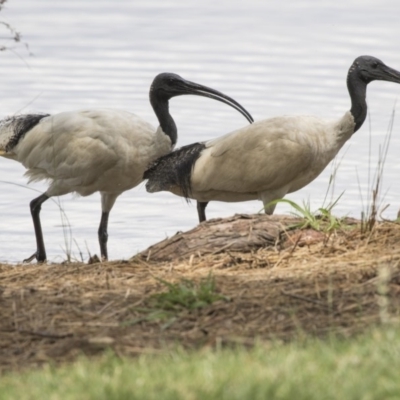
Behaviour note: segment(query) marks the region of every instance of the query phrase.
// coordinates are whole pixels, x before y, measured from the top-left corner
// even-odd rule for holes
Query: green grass
[[[135,307],[133,308],[142,315],[132,320],[125,321],[122,325],[134,325],[142,321],[162,320],[167,322],[161,328],[166,329],[170,326],[177,320],[180,313],[186,310],[192,310],[202,308],[218,300],[228,300],[226,297],[218,293],[216,289],[215,279],[211,273],[206,278],[200,279],[198,283],[192,280],[183,278],[178,283],[172,283],[155,277],[167,290],[150,296],[144,307]]]
[[[29,371],[21,374],[15,373],[3,376],[0,381],[0,399],[60,399],[64,400],[73,399],[119,400],[128,399],[182,399],[233,400],[237,399],[324,400],[336,399],[345,400],[400,399],[400,334],[398,329],[392,327],[376,329],[362,336],[346,340],[332,338],[324,341],[311,339],[285,344],[260,344],[251,350],[240,349],[206,350],[190,353],[180,350],[155,356],[146,355],[135,359],[120,359],[111,354],[95,360],[81,359],[73,364],[60,367],[47,367],[40,371]]]
[[[205,278],[201,279],[198,284],[197,282],[187,279],[182,279],[177,283],[170,283],[164,280],[157,278],[167,289],[167,291],[155,294],[151,298],[151,302],[153,307],[164,310],[175,311],[180,311],[184,309],[192,310],[197,308],[201,308],[210,304],[217,300],[226,298],[216,292],[215,280],[211,273]]]
[[[340,229],[342,226],[342,218],[337,218],[332,214],[332,210],[343,195],[343,193],[332,203],[321,207],[316,211],[312,211],[309,202],[303,202],[303,206],[301,206],[295,202],[288,199],[280,199],[270,202],[267,206],[280,203],[288,203],[294,210],[293,215],[303,219],[300,223],[293,225],[293,228],[307,229],[310,228],[322,232],[328,233]]]

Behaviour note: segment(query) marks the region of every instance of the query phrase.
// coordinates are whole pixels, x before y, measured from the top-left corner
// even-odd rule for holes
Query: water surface
[[[191,0],[115,1],[63,0],[20,0],[7,2],[0,18],[16,26],[29,46],[31,56],[22,45],[0,55],[0,117],[22,112],[58,112],[76,109],[110,107],[132,111],[156,126],[156,119],[148,101],[148,87],[158,72],[169,71],[227,93],[243,104],[256,119],[285,114],[313,114],[328,118],[338,118],[350,107],[345,81],[348,68],[356,56],[368,54],[378,57],[392,67],[400,69],[399,22],[400,3],[394,0],[380,1],[299,1],[273,2],[225,0],[196,2]],[[119,197],[110,217],[109,232],[109,254],[111,259],[127,258],[149,245],[178,231],[193,228],[197,222],[195,203],[187,205],[184,200],[169,193],[147,194],[143,184]],[[339,154],[340,164],[336,177],[335,196],[345,191],[336,209],[336,214],[358,216],[367,205],[369,170],[374,168],[391,116],[400,93],[400,85],[375,81],[368,88],[369,119]],[[100,196],[96,194],[85,199],[69,195],[44,204],[41,215],[49,261],[62,261],[65,257],[65,250],[71,246],[74,257],[98,253],[97,230],[100,218]],[[29,207],[30,200],[46,189],[45,183],[27,185],[23,167],[15,162],[0,158],[0,261],[19,262],[36,249]],[[171,100],[171,111],[178,125],[180,145],[216,137],[247,124],[242,116],[224,104],[201,98],[185,96]],[[384,204],[390,204],[383,216],[393,218],[400,207],[399,159],[400,149],[400,118],[395,118],[392,138],[386,161],[383,186]],[[310,201],[313,208],[321,207],[325,195],[331,171],[329,166],[322,175],[307,187],[287,197],[297,202]],[[231,204],[213,202],[207,207],[208,218],[227,216],[240,212],[253,213],[261,209],[260,201]],[[60,206],[65,211],[71,228],[64,231]],[[288,206],[279,205],[277,212],[288,212]],[[0,46],[5,35],[0,33]]]

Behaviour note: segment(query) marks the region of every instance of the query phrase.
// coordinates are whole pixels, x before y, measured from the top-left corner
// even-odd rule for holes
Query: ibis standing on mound
[[[206,219],[205,209],[209,201],[237,202],[258,199],[262,201],[267,214],[272,214],[276,205],[270,203],[302,188],[314,180],[336,155],[344,144],[362,125],[367,115],[366,92],[367,85],[374,80],[390,81],[400,84],[400,72],[388,67],[380,60],[371,56],[360,56],[352,63],[347,76],[347,85],[351,101],[351,109],[336,121],[328,121],[312,116],[283,116],[259,121],[214,140],[188,145],[160,158],[145,172],[147,192],[169,191],[177,195],[198,200],[197,207],[200,223]]]
[[[102,259],[107,259],[107,229],[109,214],[118,196],[122,193],[136,186],[142,181],[144,172],[151,162],[172,150],[177,140],[177,127],[169,112],[169,101],[172,97],[191,94],[211,98],[228,104],[244,115],[249,122],[253,121],[251,115],[235,100],[218,91],[186,80],[175,74],[163,73],[155,77],[150,89],[150,101],[160,125],[157,130],[144,120],[129,112],[106,109],[66,112],[53,115],[39,115],[33,114],[14,116],[0,121],[0,156],[19,161],[27,168],[26,174],[32,181],[49,180],[50,184],[47,192],[32,200],[30,204],[37,244],[37,251],[25,261],[30,261],[36,258],[38,262],[43,262],[47,259],[39,215],[42,204],[52,196],[58,196],[73,192],[86,196],[98,191],[101,195],[102,214],[98,234]]]

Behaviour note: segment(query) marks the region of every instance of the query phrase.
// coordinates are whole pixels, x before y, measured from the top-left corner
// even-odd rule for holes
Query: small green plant
[[[177,283],[171,283],[161,279],[157,278],[168,290],[164,292],[155,294],[151,296],[151,305],[156,308],[168,311],[180,311],[184,309],[191,310],[201,308],[210,304],[217,300],[224,299],[226,298],[216,292],[215,278],[210,274],[205,278],[204,278],[198,283],[188,279],[182,279]]]
[[[303,206],[301,206],[295,202],[287,199],[280,199],[270,202],[267,206],[279,203],[285,203],[290,205],[295,210],[294,215],[303,219],[300,223],[294,225],[293,227],[304,229],[310,228],[319,231],[328,233],[340,228],[342,224],[342,219],[336,217],[332,214],[332,210],[343,195],[343,192],[336,200],[325,207],[321,207],[316,211],[311,211],[310,202],[303,202]]]
[[[340,159],[335,158],[332,163],[332,171],[330,175],[328,184],[322,206],[315,211],[311,210],[310,202],[303,202],[303,206],[301,206],[296,202],[286,199],[281,199],[275,200],[267,204],[265,207],[266,208],[270,205],[281,203],[289,204],[295,211],[293,214],[297,217],[303,218],[302,222],[293,226],[293,228],[297,228],[304,229],[311,228],[315,230],[328,233],[341,228],[343,223],[343,218],[337,218],[332,214],[332,210],[337,204],[345,192],[343,192],[334,201],[334,192],[337,172],[346,153],[346,151]],[[328,197],[330,197],[330,202],[327,204]]]
[[[140,312],[143,316],[125,322],[124,325],[133,325],[139,322],[160,320],[166,322],[162,327],[163,330],[172,325],[174,321],[178,318],[178,314],[186,310],[193,310],[202,308],[218,300],[227,300],[227,298],[216,291],[216,286],[214,277],[210,273],[207,277],[202,279],[198,282],[183,278],[178,283],[172,283],[156,277],[156,280],[166,287],[166,291],[151,295],[147,303],[149,307],[135,307],[134,310]]]

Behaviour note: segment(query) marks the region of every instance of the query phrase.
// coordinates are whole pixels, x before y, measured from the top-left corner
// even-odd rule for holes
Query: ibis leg
[[[204,221],[206,221],[206,217],[205,210],[208,204],[208,202],[203,202],[197,201],[197,208],[199,221],[200,223]]]
[[[98,235],[102,260],[108,260],[108,253],[107,248],[108,234],[107,230],[108,228],[108,224],[109,212],[105,212],[103,211],[102,213],[101,220],[98,231]]]
[[[46,261],[46,254],[41,225],[40,217],[41,205],[49,198],[46,194],[42,194],[42,195],[32,200],[30,204],[30,208],[36,237],[37,249],[35,253],[30,257],[23,262],[29,262],[36,258],[37,262],[40,263]]]

